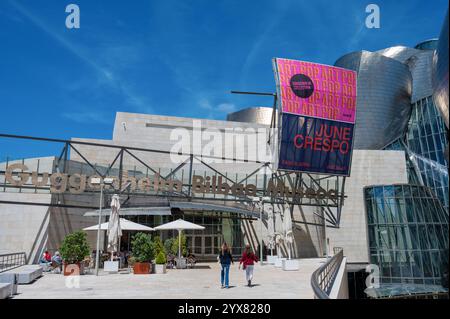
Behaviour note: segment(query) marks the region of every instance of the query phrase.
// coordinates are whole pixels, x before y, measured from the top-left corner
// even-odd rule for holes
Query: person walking
[[[221,265],[221,288],[229,288],[229,273],[230,265],[234,262],[232,257],[231,252],[227,244],[224,242],[221,247],[221,250],[218,259]]]
[[[243,270],[245,270],[247,284],[250,288],[253,277],[254,265],[255,262],[258,262],[258,257],[253,253],[251,249],[250,244],[246,244],[245,249],[243,253],[241,260],[240,258],[239,268],[239,270],[242,263],[243,265]]]

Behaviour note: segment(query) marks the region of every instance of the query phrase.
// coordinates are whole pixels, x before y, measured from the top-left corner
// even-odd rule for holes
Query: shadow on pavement
[[[208,265],[196,265],[192,268],[189,269],[210,269],[212,268]]]

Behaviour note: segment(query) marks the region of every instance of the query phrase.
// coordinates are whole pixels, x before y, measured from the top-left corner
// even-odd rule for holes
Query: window
[[[371,262],[376,264],[380,267],[382,283],[395,283],[406,282],[418,284],[428,282],[438,283],[442,272],[442,264],[447,260],[448,252],[448,217],[441,203],[430,194],[426,187],[405,185],[394,185],[387,187],[379,187],[367,188],[364,194],[367,205],[368,234]]]

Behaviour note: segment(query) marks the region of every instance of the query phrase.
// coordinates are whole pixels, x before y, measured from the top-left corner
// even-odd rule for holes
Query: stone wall
[[[385,184],[407,183],[406,162],[404,151],[355,150],[353,153],[351,176],[347,180],[345,186],[345,192],[347,196],[345,200],[342,212],[340,227],[339,229],[327,228],[326,232],[330,242],[330,252],[333,253],[333,247],[342,247],[348,263],[367,263],[369,260],[368,237],[367,232],[367,222],[363,191],[363,187],[372,185]]]

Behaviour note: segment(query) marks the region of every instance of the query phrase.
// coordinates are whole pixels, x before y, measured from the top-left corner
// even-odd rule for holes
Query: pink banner
[[[351,70],[330,66],[308,62],[277,58],[276,61],[278,89],[278,94],[283,112],[304,116],[326,119],[350,123],[355,123],[356,97],[356,72]]]

